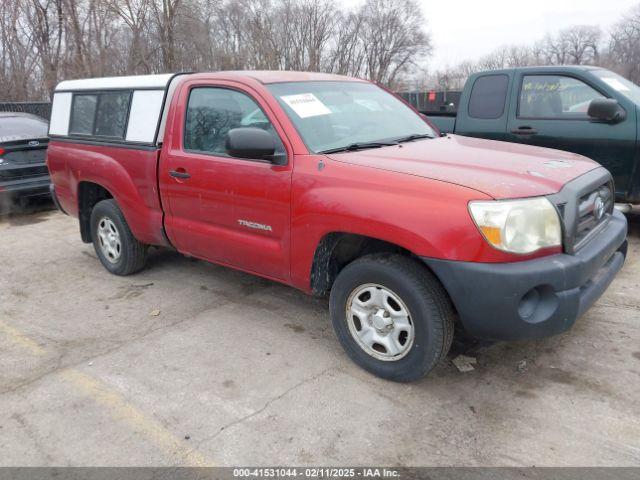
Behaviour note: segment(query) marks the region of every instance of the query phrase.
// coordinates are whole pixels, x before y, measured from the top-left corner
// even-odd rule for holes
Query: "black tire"
[[[330,297],[330,309],[333,326],[338,338],[346,352],[354,362],[366,370],[380,377],[394,381],[405,382],[417,380],[429,373],[449,351],[453,338],[455,313],[449,297],[439,282],[427,268],[413,259],[399,255],[385,254],[376,254],[359,258],[348,265],[340,272],[333,285]],[[398,296],[408,309],[414,331],[413,343],[402,357],[396,360],[381,360],[369,354],[354,338],[349,329],[346,310],[349,297],[360,287],[367,284],[374,284],[382,286]]]
[[[139,242],[133,235],[116,201],[112,199],[99,201],[92,210],[90,219],[91,235],[95,251],[103,266],[110,272],[117,275],[124,276],[132,274],[137,272],[144,268],[147,256],[148,246]],[[120,239],[119,257],[112,259],[107,258],[101,246],[101,242],[98,232],[99,224],[105,219],[111,220],[116,229]]]

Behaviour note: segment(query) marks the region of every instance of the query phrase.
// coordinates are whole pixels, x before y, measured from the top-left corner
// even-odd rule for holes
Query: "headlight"
[[[544,197],[518,200],[496,201],[474,201],[469,203],[469,211],[477,226],[486,240],[497,249],[513,253],[526,254],[534,252],[542,248],[560,246],[562,241],[560,220],[554,206]]]

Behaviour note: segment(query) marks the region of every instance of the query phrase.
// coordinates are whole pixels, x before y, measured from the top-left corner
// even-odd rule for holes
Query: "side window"
[[[97,105],[97,95],[75,94],[73,100],[71,116],[71,122],[69,132],[70,134],[93,135],[93,130],[95,117],[95,113]]]
[[[276,154],[286,153],[284,147],[272,125],[260,107],[251,98],[244,94],[230,89],[209,87],[197,87],[190,92],[186,115],[186,119],[184,139],[184,149],[209,153],[219,156],[227,156],[225,148],[225,137],[229,130],[241,127],[249,127],[260,128],[269,132],[273,135],[276,143]]]
[[[470,117],[480,119],[498,119],[503,115],[506,102],[507,91],[509,82],[509,76],[500,74],[480,76],[474,83],[470,97],[468,111]]]
[[[94,134],[97,136],[102,136],[124,138],[125,130],[130,98],[130,92],[114,92],[104,93],[100,95],[97,112],[95,130]]]
[[[604,98],[604,96],[585,83],[575,78],[557,75],[530,75],[523,78],[519,102],[518,117],[523,118],[558,119],[588,119],[587,111],[590,103],[593,99]]]

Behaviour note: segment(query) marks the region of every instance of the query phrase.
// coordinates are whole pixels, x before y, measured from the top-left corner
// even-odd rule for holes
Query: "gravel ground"
[[[0,465],[64,466],[113,465],[440,465],[491,466],[640,465],[640,213],[632,213],[628,262],[603,298],[566,334],[541,341],[494,345],[473,353],[478,360],[474,370],[463,374],[448,360],[422,381],[408,385],[386,382],[365,373],[349,361],[332,333],[325,300],[311,298],[284,286],[163,250],[153,252],[146,271],[128,278],[113,277],[101,267],[91,246],[80,242],[77,221],[53,210],[37,210],[0,218]]]

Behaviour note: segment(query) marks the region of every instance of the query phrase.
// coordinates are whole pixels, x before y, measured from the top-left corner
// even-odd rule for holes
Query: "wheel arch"
[[[326,295],[330,290],[339,272],[349,263],[365,255],[377,253],[394,253],[420,260],[415,254],[400,245],[377,238],[359,234],[344,232],[329,232],[321,238],[315,250],[311,267],[310,284],[312,293],[319,296]]]
[[[113,194],[106,188],[100,184],[88,181],[80,181],[78,184],[78,217],[79,221],[81,238],[84,243],[92,243],[92,238],[90,226],[91,212],[96,204],[102,200],[114,198]]]

